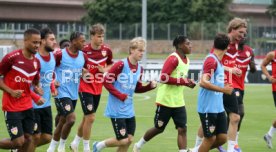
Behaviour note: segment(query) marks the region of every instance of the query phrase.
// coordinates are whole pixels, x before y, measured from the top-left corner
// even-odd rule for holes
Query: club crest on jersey
[[[34,68],[37,69],[37,62],[33,62]]]
[[[212,134],[215,130],[215,125],[214,127],[213,125],[209,127],[209,130]]]
[[[158,127],[162,127],[164,123],[163,121],[158,120],[157,125],[158,123]]]
[[[90,105],[87,105],[87,109],[90,111],[92,111],[93,107],[92,104],[88,104]]]
[[[102,56],[104,56],[105,57],[107,53],[107,51],[106,50],[102,50],[101,52]]]
[[[125,136],[126,132],[126,129],[122,129],[119,131],[122,136]]]
[[[18,128],[17,127],[13,127],[11,130],[11,132],[13,135],[17,135],[18,133]]]
[[[240,96],[240,92],[238,91],[235,92],[235,93],[238,98]]]
[[[248,51],[246,51],[247,58],[248,57],[250,56],[250,52]]]
[[[38,127],[37,123],[35,123],[34,126],[34,131],[37,131]]]
[[[71,110],[71,106],[68,104],[66,104],[65,109],[66,111],[70,111]]]

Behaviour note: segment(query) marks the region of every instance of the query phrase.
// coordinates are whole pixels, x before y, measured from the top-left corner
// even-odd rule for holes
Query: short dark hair
[[[70,42],[71,42],[76,39],[85,34],[82,33],[77,31],[73,32],[70,36]]]
[[[31,29],[27,29],[24,33],[24,39],[28,39],[31,35],[35,34],[40,35],[40,31],[34,28],[29,28]]]
[[[229,37],[225,34],[223,33],[218,33],[215,38],[214,41],[214,48],[221,50],[223,50],[227,49],[228,45],[229,45],[230,41]]]
[[[187,36],[181,35],[177,35],[173,41],[173,46],[177,49],[179,44],[184,43],[182,42],[186,42],[187,38]]]
[[[71,42],[67,39],[63,39],[59,42],[59,46],[62,46],[63,43],[68,42],[70,43]]]
[[[44,29],[43,27],[40,31],[41,35],[40,33],[41,37],[41,39],[46,39],[49,34],[54,34],[52,30],[50,28],[46,27]]]

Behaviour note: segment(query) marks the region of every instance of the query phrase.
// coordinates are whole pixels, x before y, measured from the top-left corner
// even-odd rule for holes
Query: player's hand
[[[106,72],[104,66],[100,65],[97,66],[97,67],[99,71],[99,72],[103,73]]]
[[[276,83],[276,78],[275,78],[272,76],[271,76],[267,79],[272,83]]]
[[[41,97],[36,103],[38,105],[43,105],[45,103],[45,99]]]
[[[127,100],[128,96],[128,94],[123,94],[120,96],[120,100],[124,102]]]
[[[59,90],[55,89],[51,92],[52,97],[56,97],[58,95],[58,91]]]
[[[187,87],[192,88],[194,88],[196,85],[195,81],[191,79],[187,79],[188,83],[187,82]]]
[[[151,87],[152,88],[156,88],[157,86],[157,81],[154,80],[150,82],[151,84],[150,83]]]
[[[238,76],[241,76],[242,74],[242,72],[239,68],[235,67],[234,68],[233,67],[231,71],[234,75]]]
[[[24,91],[25,90],[11,90],[10,95],[15,98],[20,98],[22,95]]]
[[[44,92],[42,88],[37,86],[34,87],[34,92],[35,92],[41,96],[45,93]]]
[[[60,84],[59,82],[55,80],[54,83],[55,88],[57,88],[61,85]]]
[[[230,95],[232,94],[233,90],[232,86],[228,84],[225,84],[225,85],[223,89],[223,93]]]

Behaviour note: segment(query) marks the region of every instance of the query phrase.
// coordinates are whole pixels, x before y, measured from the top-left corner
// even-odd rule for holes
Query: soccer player
[[[236,137],[236,143],[235,148],[234,146],[235,151],[240,152],[241,150],[239,146],[238,145],[238,139],[239,131],[241,126],[242,120],[244,116],[244,106],[243,102],[244,90],[244,82],[247,71],[249,65],[250,72],[253,73],[257,70],[256,69],[254,57],[254,53],[252,49],[252,48],[245,44],[246,42],[246,38],[243,39],[239,41],[238,50],[238,54],[236,60],[236,64],[235,66],[240,69],[242,73],[241,76],[233,75],[233,85],[234,91],[236,95],[238,103],[238,109],[240,117],[240,120],[238,126],[238,131]]]
[[[59,43],[60,50],[61,49],[68,48],[70,45],[70,41],[67,39],[62,39]],[[60,115],[58,112],[55,117],[55,126],[56,128],[59,121]],[[60,85],[57,81],[54,81],[54,82],[55,85],[53,86],[58,87]],[[73,105],[76,105],[76,102],[74,102]],[[59,130],[62,128],[57,128]],[[53,90],[55,89],[54,87]]]
[[[7,138],[0,141],[0,149],[19,149],[22,151],[34,152],[34,146],[32,138],[34,124],[34,114],[32,102],[31,93],[30,87],[34,84],[35,91],[42,90],[39,87],[39,78],[40,62],[35,56],[39,48],[41,40],[40,33],[37,29],[29,29],[24,32],[24,45],[23,49],[16,50],[11,52],[4,57],[0,63],[0,89],[3,90],[2,105],[2,109],[4,113],[6,123],[8,132],[10,136],[10,139]],[[43,104],[40,99],[37,105]]]
[[[184,97],[183,93],[185,85],[190,88],[194,88],[196,84],[192,80],[187,78],[189,67],[189,60],[187,56],[191,52],[192,44],[186,36],[180,35],[175,38],[173,42],[173,46],[175,47],[176,51],[169,56],[166,60],[162,69],[160,78],[161,82],[157,92],[156,103],[157,106],[154,121],[154,127],[146,131],[143,137],[134,145],[133,150],[135,152],[139,152],[142,147],[145,143],[149,141],[157,135],[163,132],[171,118],[173,119],[176,128],[178,132],[177,138],[177,142],[178,146],[180,152],[186,152],[187,141],[186,132],[186,124],[187,120]]]
[[[75,121],[75,114],[74,112],[75,106],[73,103],[77,100],[78,96],[78,91],[80,80],[82,73],[82,69],[86,67],[87,60],[87,56],[81,51],[79,51],[83,49],[85,42],[85,38],[83,34],[79,32],[73,32],[70,37],[71,44],[69,48],[65,48],[60,51],[56,52],[55,56],[56,62],[56,70],[55,68],[56,76],[56,80],[61,84],[57,89],[59,94],[55,98],[55,102],[57,109],[60,114],[60,119],[57,128],[55,129],[53,138],[47,152],[53,152],[59,140],[61,141],[58,147],[58,152],[65,152],[65,146],[66,140],[68,136]],[[62,127],[61,131],[56,129]],[[59,134],[61,135],[59,139]]]
[[[272,91],[275,107],[276,105],[276,50],[269,52],[263,60],[261,66],[262,71],[265,75],[269,81],[270,82],[272,83]],[[264,139],[265,140],[268,147],[269,148],[273,148],[272,142],[272,138],[274,134],[276,131],[276,119],[275,119],[272,124],[272,125],[267,133],[265,134]],[[272,67],[272,75],[269,73],[266,67],[266,66],[271,63]]]
[[[230,37],[230,43],[227,49],[227,51],[224,55],[222,59],[222,64],[224,65],[225,73],[225,84],[233,85],[233,75],[237,75],[239,77],[241,76],[242,72],[239,68],[235,67],[236,63],[236,59],[238,54],[238,47],[239,41],[241,41],[245,36],[247,28],[247,22],[244,20],[240,18],[233,18],[229,23],[227,28],[228,34],[229,39]],[[238,126],[240,119],[238,104],[238,101],[235,92],[233,91],[231,95],[225,94],[223,96],[223,102],[226,113],[227,113],[229,122],[228,127],[228,145],[227,152],[232,152],[234,151],[234,147],[236,144],[236,138],[238,127]],[[199,129],[198,135],[196,138],[196,146],[197,146],[201,143],[202,139],[201,135],[202,133],[202,129]],[[225,151],[222,147],[218,147],[220,152],[225,152]]]
[[[225,70],[225,74],[226,78],[225,83],[228,84],[233,85],[233,75],[236,75],[240,77],[242,73],[240,69],[236,67],[235,67],[237,55],[238,55],[238,43],[244,38],[247,31],[247,23],[244,19],[238,18],[234,18],[229,22],[227,30],[228,30],[228,35],[230,39],[230,43],[228,47],[227,51],[223,57],[222,62],[224,66]],[[228,116],[229,122],[228,131],[227,136],[228,134],[228,141],[227,152],[232,152],[234,151],[234,147],[236,144],[236,138],[238,127],[238,126],[240,119],[238,104],[238,101],[235,92],[233,91],[231,95],[225,94],[223,96],[223,101],[225,110]]]
[[[130,145],[133,140],[134,135],[136,126],[135,115],[133,102],[133,98],[134,92],[140,93],[148,91],[156,87],[156,82],[152,81],[145,86],[142,85],[141,81],[143,70],[138,61],[141,60],[146,47],[146,41],[142,38],[138,37],[131,40],[129,50],[130,55],[126,58],[114,64],[106,75],[104,79],[104,85],[106,89],[110,92],[106,109],[105,115],[110,118],[112,123],[116,138],[111,138],[98,142],[93,142],[93,152],[97,152],[101,151],[104,147],[118,147],[117,151],[122,152],[127,152]]]
[[[89,152],[90,150],[89,141],[91,132],[92,124],[95,119],[95,114],[97,110],[99,104],[102,91],[103,77],[104,73],[108,71],[113,64],[112,57],[112,52],[110,48],[103,44],[104,40],[104,35],[105,31],[103,25],[99,24],[96,24],[91,27],[90,33],[91,39],[91,43],[84,47],[83,52],[87,54],[88,60],[87,66],[89,73],[88,77],[84,76],[80,81],[79,96],[84,115],[83,119],[78,128],[78,132],[73,141],[70,145],[70,147],[73,151],[77,151],[79,143],[81,138],[83,138],[83,152]]]
[[[53,73],[56,65],[55,58],[52,52],[53,52],[55,48],[57,43],[56,42],[55,36],[51,29],[47,28],[44,28],[40,30],[41,36],[41,44],[38,53],[35,55],[40,62],[41,66],[40,73],[41,78],[40,79],[40,83],[44,92],[43,96],[41,97],[46,100],[45,101],[43,105],[38,106],[33,102],[34,111],[35,115],[35,122],[34,133],[33,137],[35,146],[38,147],[42,145],[46,144],[50,142],[52,137],[52,120],[51,99],[51,84],[53,80]],[[55,95],[58,93],[56,92],[53,94]]]
[[[204,137],[202,142],[199,147],[195,147],[192,152],[207,152],[211,149],[215,148],[223,144],[227,141],[227,119],[225,113],[223,102],[223,95],[222,93],[231,95],[233,88],[228,85],[224,85],[224,69],[223,65],[221,61],[227,49],[228,45],[230,41],[228,36],[225,34],[217,34],[214,40],[214,46],[213,53],[209,54],[206,58],[202,70],[202,75],[200,79],[200,88],[198,96],[198,104],[197,108],[201,122],[203,130]]]
[[[59,42],[59,46],[61,50],[62,49],[66,48],[70,46],[70,41],[67,39],[63,39]]]

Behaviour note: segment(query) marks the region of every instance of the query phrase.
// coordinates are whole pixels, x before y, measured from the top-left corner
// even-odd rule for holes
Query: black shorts
[[[241,90],[237,88],[234,89],[234,91],[238,102],[238,106],[239,105],[243,104],[244,90]]]
[[[111,118],[112,125],[116,136],[116,139],[119,140],[123,139],[128,138],[128,136],[129,134],[133,136],[134,136],[135,131],[136,127],[136,122],[135,117],[131,117],[133,118]]]
[[[276,91],[273,91],[272,94],[273,94],[274,104],[276,108]]]
[[[52,113],[51,106],[48,107],[35,109],[34,108],[35,119],[34,130],[34,134],[43,133],[49,134],[52,135],[53,126],[52,119]]]
[[[154,118],[154,122],[155,128],[159,129],[164,130],[170,119],[172,117],[173,120],[175,125],[176,129],[179,128],[186,128],[187,119],[186,115],[186,111],[185,106],[182,107],[172,108],[158,105],[156,111],[155,117]]]
[[[77,102],[77,100],[72,100],[73,108],[75,109]],[[58,108],[57,110],[57,115],[60,116],[60,111],[59,113]],[[57,108],[57,105],[56,107]]]
[[[211,137],[220,134],[226,134],[227,132],[227,121],[225,112],[220,112],[222,113],[199,113],[200,118],[202,127],[203,129],[204,137]]]
[[[238,106],[238,102],[234,89],[231,95],[225,94],[223,94],[223,102],[225,110],[228,113],[226,114],[233,113],[239,114]]]
[[[26,133],[29,134],[33,134],[34,128],[34,111],[32,108],[27,110],[19,112],[10,112],[4,111],[5,120],[8,132],[11,138],[11,140],[13,140],[19,137],[24,136],[22,135]]]
[[[92,113],[96,113],[99,103],[101,95],[94,95],[89,93],[83,92],[79,92],[79,95],[81,103],[82,108],[84,115],[87,115]]]
[[[76,100],[71,100],[70,98],[66,97],[62,98],[55,98],[55,103],[58,113],[58,115],[65,116],[66,116],[71,113],[75,111],[74,110],[76,105]]]

